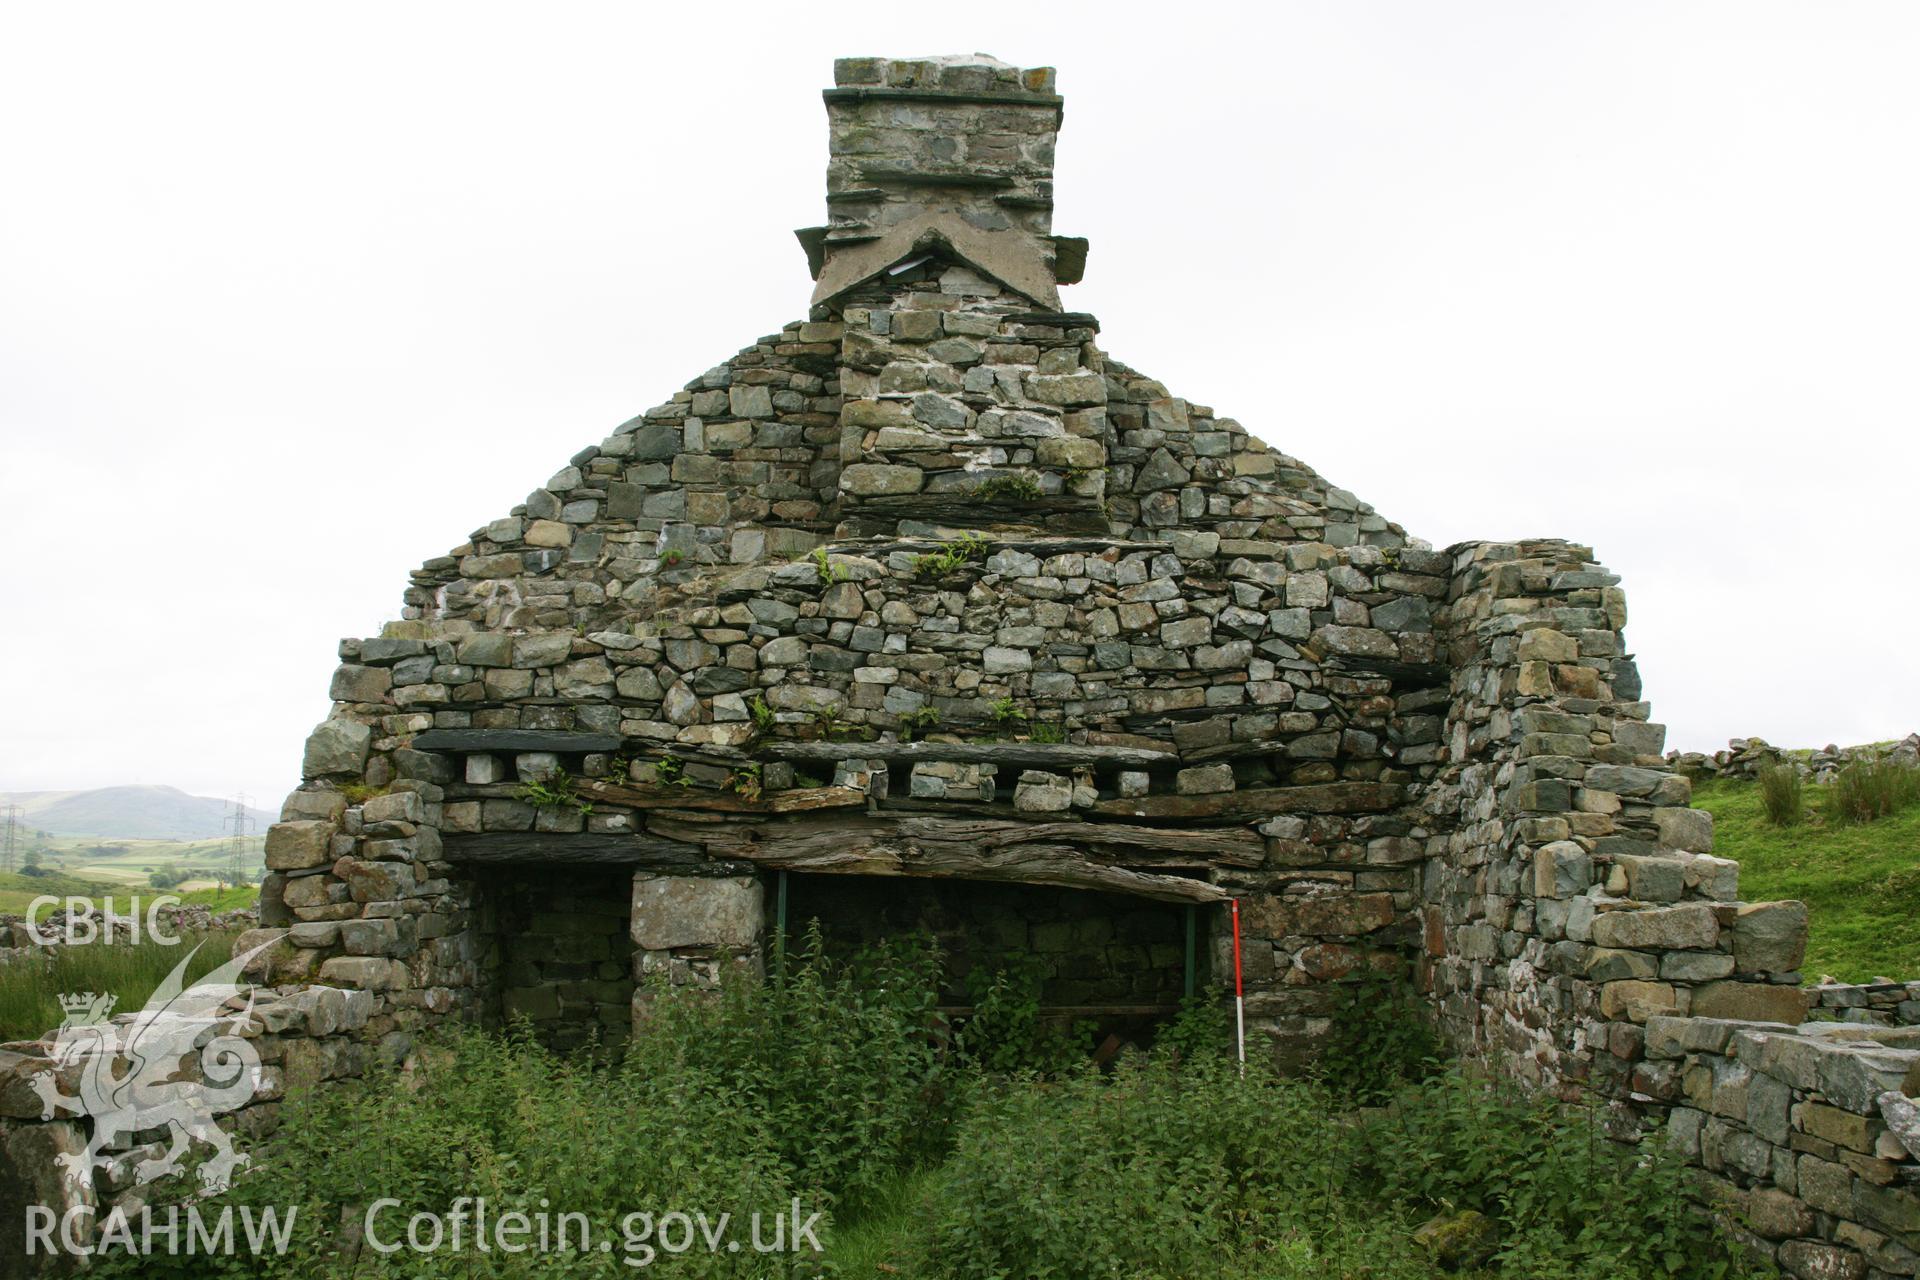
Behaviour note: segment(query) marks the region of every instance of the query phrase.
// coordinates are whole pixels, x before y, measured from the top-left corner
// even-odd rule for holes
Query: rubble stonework
[[[1740,900],[1737,864],[1712,855],[1712,824],[1669,761],[1624,639],[1625,595],[1589,549],[1547,539],[1433,549],[1235,421],[1106,356],[1095,317],[1060,309],[1087,247],[1051,230],[1054,74],[977,59],[841,60],[830,91],[829,223],[799,233],[817,284],[809,315],[755,341],[565,462],[542,486],[413,574],[399,621],[340,646],[331,714],[307,743],[302,782],[269,835],[261,924],[290,930],[268,979],[352,988],[373,1005],[357,1036],[397,1055],[440,1020],[530,1016],[560,1043],[612,1029],[627,998],[638,1035],[655,982],[705,985],[767,963],[786,873],[981,882],[1117,894],[1192,910],[1213,974],[1229,974],[1226,899],[1241,901],[1249,1034],[1284,1063],[1309,1060],[1357,973],[1405,972],[1430,994],[1447,1041],[1547,1089],[1591,1089],[1615,1104],[1623,1130],[1720,1135],[1687,1150],[1781,1229],[1758,1234],[1794,1274],[1914,1275],[1915,1163],[1880,1140],[1810,1147],[1827,1107],[1874,1126],[1862,1080],[1886,1086],[1909,1049],[1897,1030],[1802,1031],[1804,906]],[[1163,918],[1116,942],[1103,914],[1012,921],[1077,995],[1167,993],[1178,946]],[[1761,1129],[1732,1112],[1749,1052],[1822,1054],[1829,1072],[1789,1074]],[[1731,1020],[1769,1024],[1751,1052],[1709,1031]],[[1137,945],[1073,975],[1073,947]],[[1736,1120],[1770,1146],[1734,1160]],[[1793,1177],[1814,1159],[1823,1191]]]
[[[1709,754],[1694,752],[1669,752],[1668,761],[1677,770],[1696,778],[1754,779],[1767,765],[1792,764],[1802,777],[1822,784],[1831,783],[1842,768],[1855,763],[1885,763],[1906,768],[1920,768],[1920,733],[1914,733],[1896,742],[1845,747],[1830,744],[1814,751],[1784,751],[1757,737],[1732,739],[1726,749]]]

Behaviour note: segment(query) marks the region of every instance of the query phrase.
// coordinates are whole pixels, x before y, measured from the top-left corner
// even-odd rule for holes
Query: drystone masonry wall
[[[1688,807],[1689,784],[1660,757],[1664,733],[1641,700],[1637,670],[1624,648],[1625,596],[1587,549],[1557,542],[1459,547],[1447,624],[1455,697],[1448,713],[1449,769],[1426,803],[1437,821],[1452,820],[1427,866],[1426,950],[1444,1023],[1458,1045],[1509,1055],[1516,1070],[1547,1083],[1599,1083],[1593,1073],[1610,1069],[1607,1039],[1655,1014],[1803,1017],[1806,1001],[1796,985],[1806,912],[1798,903],[1748,905],[1738,902],[1737,864],[1711,856],[1711,816]]]
[[[1814,1017],[1824,1019],[1889,1026],[1920,1026],[1920,981],[1899,982],[1891,981],[1851,984],[1824,981],[1809,990]]]
[[[981,231],[1020,228],[1040,237],[1050,233],[1055,139],[1062,111],[1051,68],[1022,69],[987,65],[976,59],[897,60],[849,57],[835,62],[835,88],[827,92],[829,154],[827,196],[835,239],[871,235],[925,214],[931,183],[899,179],[939,177],[955,180],[960,199],[953,201]],[[991,202],[968,198],[984,187],[992,192]]]
[[[1852,763],[1887,762],[1906,768],[1920,768],[1920,734],[1910,734],[1898,742],[1845,747],[1830,745],[1811,751],[1784,751],[1757,737],[1731,739],[1727,749],[1710,754],[1670,752],[1667,759],[1674,769],[1694,777],[1749,779],[1757,777],[1764,766],[1791,762],[1803,776],[1822,783],[1830,782],[1840,769]]]
[[[172,1133],[112,1126],[113,1117],[88,1111],[102,1097],[139,1098],[141,1106],[157,1110],[192,1090],[192,1108],[202,1108],[241,1143],[272,1128],[287,1093],[362,1074],[376,1051],[367,1034],[377,998],[369,992],[312,986],[253,990],[246,1012],[206,1019],[187,1028],[184,1044],[175,1025],[156,1028],[176,1056],[155,1059],[149,1030],[147,1057],[131,1059],[119,1052],[140,1022],[134,1011],[96,1019],[89,1010],[70,1017],[59,1042],[46,1040],[0,1045],[0,1200],[10,1211],[0,1216],[0,1277],[46,1275],[46,1259],[28,1257],[24,1206],[44,1206],[61,1222],[70,1211],[92,1210],[99,1224],[115,1212],[136,1218],[147,1199],[142,1165],[167,1160]],[[94,1159],[91,1178],[69,1179],[62,1159]],[[229,1153],[203,1148],[193,1154],[224,1163]]]
[[[1920,1118],[1911,1099],[1920,1089],[1920,1030],[1818,1021],[1799,1027],[1759,1021],[1653,1016],[1644,1029],[1644,1055],[1634,1070],[1633,1102],[1646,1124],[1706,1172],[1708,1198],[1722,1208],[1757,1251],[1794,1277],[1864,1280],[1920,1274]]]
[[[934,735],[902,769],[905,796],[998,814],[1262,825],[1242,843],[1231,885],[1249,891],[1247,959],[1256,1015],[1308,1042],[1323,1027],[1331,996],[1306,991],[1412,936],[1422,833],[1404,811],[1410,784],[1436,770],[1445,689],[1435,681],[1434,608],[1445,591],[1445,558],[1426,551],[1240,541],[1229,557],[1212,535],[1187,542],[1190,557],[1112,539],[1006,541],[983,536],[971,559],[929,570],[942,546],[929,542],[835,543],[824,561],[731,570],[684,625],[659,635],[491,635],[448,624],[400,624],[395,632],[446,628],[447,639],[348,642],[336,689],[386,687],[380,700],[341,708],[366,719],[367,755],[315,760],[353,770],[315,778],[318,795],[340,797],[339,787],[398,786],[434,801],[369,800],[376,825],[397,805],[432,822],[433,836],[389,828],[373,848],[323,824],[278,832],[269,853],[295,919],[322,913],[335,925],[360,905],[318,857],[322,839],[349,872],[409,850],[430,857],[411,887],[444,894],[439,838],[642,834],[696,844],[681,822],[597,793],[591,811],[529,804],[523,786],[552,773],[646,788],[666,762],[697,789],[724,785],[746,755],[776,755],[788,739],[859,763],[839,778],[871,793],[904,737]],[[601,751],[469,753],[457,768],[403,744],[404,734],[606,730]],[[944,750],[1028,726],[1053,726],[1075,768],[1010,768],[938,758]],[[340,973],[354,929],[296,927],[285,975]],[[759,763],[758,785],[774,800],[824,782],[777,758]],[[437,704],[429,715],[406,690],[458,678],[473,700]],[[441,1004],[468,999],[475,983],[463,975],[421,997]],[[831,743],[836,724],[897,744]],[[525,698],[488,699],[507,674],[518,676]],[[342,824],[368,829],[365,805],[356,819],[342,800]]]
[[[490,944],[482,958],[483,990],[498,993],[498,1008],[488,1008],[488,1017],[504,1021],[526,1019],[544,1044],[563,1051],[591,1043],[615,1049],[627,1041],[633,1014],[634,970],[629,922],[632,912],[631,875],[615,870],[578,869],[561,881],[535,870],[509,867],[481,879],[484,908],[480,926]]]
[[[1900,1023],[1912,1007],[1906,985],[1801,988],[1806,915],[1802,904],[1740,901],[1737,863],[1712,856],[1710,817],[1686,806],[1688,779],[1669,769],[1621,637],[1625,604],[1613,580],[1584,547],[1540,542],[1458,547],[1446,626],[1456,695],[1448,713],[1449,768],[1427,798],[1439,835],[1426,866],[1424,953],[1443,1027],[1459,1048],[1568,1097],[1583,1089],[1611,1102],[1610,1121],[1622,1139],[1669,1142],[1704,1173],[1710,1198],[1741,1230],[1754,1250],[1797,1278],[1913,1276],[1920,1265],[1920,1131],[1910,1099],[1920,1084],[1920,1038]],[[1814,1001],[1845,1021],[1803,1022]]]

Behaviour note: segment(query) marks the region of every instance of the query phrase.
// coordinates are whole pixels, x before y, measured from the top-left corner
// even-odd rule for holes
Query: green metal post
[[[788,907],[788,872],[782,868],[777,874],[776,904],[775,965],[776,980],[783,983],[785,976],[785,962]]]
[[[1197,904],[1189,903],[1185,909],[1185,949],[1184,972],[1184,995],[1190,999],[1194,996],[1196,985],[1196,970]]]

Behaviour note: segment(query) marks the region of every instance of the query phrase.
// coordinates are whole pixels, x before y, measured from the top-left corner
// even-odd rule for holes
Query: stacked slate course
[[[426,562],[378,636],[344,640],[332,679],[333,712],[308,740],[302,782],[268,836],[262,927],[285,932],[262,976],[282,992],[340,987],[370,1005],[306,1058],[316,1077],[354,1070],[363,1051],[398,1058],[443,1020],[527,1017],[556,1044],[609,1043],[643,1032],[658,983],[704,985],[762,972],[789,907],[830,920],[836,903],[893,903],[958,947],[1037,956],[1051,1002],[1138,1019],[1178,997],[1189,920],[1198,932],[1198,981],[1230,975],[1228,911],[1237,898],[1243,927],[1249,1034],[1255,1050],[1300,1065],[1312,1057],[1361,976],[1404,975],[1456,1050],[1568,1097],[1589,1090],[1609,1102],[1622,1138],[1671,1138],[1699,1165],[1759,1246],[1797,1276],[1910,1276],[1920,1270],[1914,1095],[1920,1033],[1901,1018],[1803,1024],[1805,911],[1798,903],[1746,903],[1710,823],[1665,755],[1625,634],[1626,597],[1591,550],[1557,540],[1467,543],[1436,551],[1226,412],[1178,393],[1101,349],[1095,316],[1071,311],[1060,289],[1081,278],[1089,246],[1052,230],[1054,148],[1063,104],[1051,68],[1017,69],[984,57],[840,60],[825,96],[830,133],[824,224],[798,232],[815,285],[805,316],[750,341],[678,391],[568,457],[520,503]],[[14,1148],[75,1121],[43,1123],[31,1105],[4,1111]],[[46,1069],[29,1048],[7,1059],[16,1073]],[[882,907],[841,909],[855,929]]]

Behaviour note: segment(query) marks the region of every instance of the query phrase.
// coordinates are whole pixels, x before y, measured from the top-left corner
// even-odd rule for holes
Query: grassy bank
[[[1821,788],[1810,786],[1807,819],[1792,826],[1774,826],[1765,818],[1760,783],[1718,780],[1696,784],[1693,803],[1715,815],[1715,853],[1741,862],[1741,894],[1747,900],[1799,899],[1808,903],[1810,914],[1809,944],[1803,970],[1811,980],[1825,973],[1847,981],[1865,981],[1882,975],[1898,979],[1920,978],[1920,808],[1910,808],[1874,821],[1849,824],[1824,820]]]

